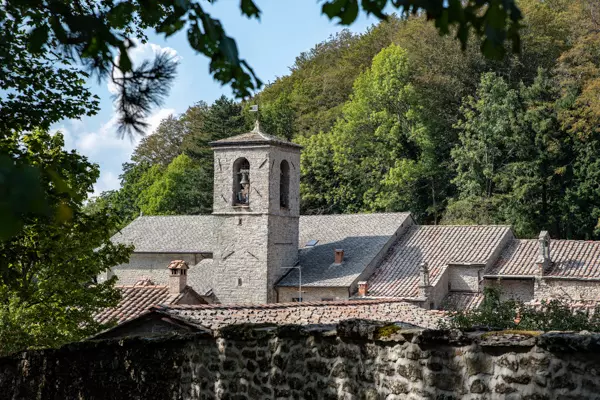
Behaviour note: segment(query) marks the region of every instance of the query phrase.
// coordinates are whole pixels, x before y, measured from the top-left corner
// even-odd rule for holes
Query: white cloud
[[[101,194],[101,192],[105,191],[118,189],[120,185],[120,181],[118,176],[114,173],[110,171],[105,171],[107,172],[102,172],[100,177],[94,186],[94,192],[91,196],[97,196]]]
[[[122,164],[129,161],[134,150],[143,136],[139,135],[120,137],[117,132],[117,116],[113,115],[110,120],[103,124],[94,132],[74,132],[69,129],[61,129],[65,135],[67,148],[75,148],[79,153],[88,157],[91,161],[99,164],[101,168],[101,175],[95,186],[95,196],[102,191],[118,189],[119,185],[118,177]],[[175,109],[163,108],[157,110],[145,120],[148,124],[147,134],[152,134],[163,119],[175,113]]]
[[[111,117],[94,128],[89,126],[90,120],[66,120],[52,130],[61,131],[65,139],[65,149],[76,149],[78,153],[87,156],[90,161],[100,165],[101,175],[94,187],[94,196],[99,195],[102,191],[118,189],[120,184],[118,177],[121,173],[122,164],[129,161],[134,150],[143,136],[139,135],[120,137],[117,132],[118,116],[113,106]],[[136,43],[136,47],[130,50],[129,54],[134,66],[145,60],[154,58],[159,52],[166,52],[177,60],[181,59],[176,50],[169,47],[165,47],[152,43]],[[155,110],[145,121],[148,125],[145,134],[149,135],[155,131],[162,120],[175,112],[174,108],[161,108]],[[109,80],[108,91],[114,94],[116,89],[113,83]]]

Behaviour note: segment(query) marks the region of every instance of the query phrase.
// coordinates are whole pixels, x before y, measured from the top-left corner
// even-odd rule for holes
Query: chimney
[[[538,246],[539,248],[538,253],[538,257],[536,263],[538,267],[538,274],[541,276],[548,272],[552,265],[550,254],[550,237],[548,231],[541,231],[538,240]]]
[[[182,260],[175,260],[170,262],[168,268],[170,272],[169,279],[169,290],[170,294],[178,294],[183,292],[187,285],[187,271],[189,268],[188,264]]]
[[[429,273],[428,264],[425,262],[420,264],[420,274],[419,293],[419,297],[424,298],[428,298],[430,295],[431,289]]]
[[[368,282],[366,281],[359,281],[358,284],[358,296],[363,297],[367,296],[368,288]]]
[[[334,250],[335,254],[335,259],[334,263],[337,264],[342,264],[344,257],[344,250],[342,249],[336,249]]]

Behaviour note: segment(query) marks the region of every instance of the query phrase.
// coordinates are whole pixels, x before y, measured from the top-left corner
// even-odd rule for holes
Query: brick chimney
[[[420,278],[418,294],[420,298],[429,298],[431,290],[430,279],[428,265],[426,262],[420,264],[419,273],[420,271]]]
[[[552,266],[552,262],[550,254],[550,237],[548,231],[541,231],[538,240],[538,257],[536,261],[538,268],[538,275],[542,276],[547,273]]]
[[[363,297],[367,296],[368,288],[368,282],[366,281],[359,281],[358,284],[358,296]]]
[[[183,292],[187,285],[187,271],[189,268],[188,264],[182,260],[175,260],[170,262],[168,268],[170,272],[169,279],[169,292],[172,294],[178,294]]]
[[[334,263],[337,264],[342,264],[344,257],[344,250],[342,249],[335,249],[334,251],[335,255],[335,259]]]

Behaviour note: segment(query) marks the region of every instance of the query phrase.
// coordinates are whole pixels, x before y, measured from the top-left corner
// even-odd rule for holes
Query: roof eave
[[[484,275],[483,278],[486,279],[534,279],[537,277],[534,275],[525,275],[505,274],[497,274],[495,275]]]
[[[289,147],[302,150],[303,146],[290,142],[283,142],[267,140],[262,140],[246,141],[242,140],[240,141],[231,141],[221,142],[219,141],[209,142],[210,148],[228,147],[237,146],[235,147],[246,146],[250,146],[263,145],[274,146]]]

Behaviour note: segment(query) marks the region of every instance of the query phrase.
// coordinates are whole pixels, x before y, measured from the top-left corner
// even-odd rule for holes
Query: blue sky
[[[344,28],[320,13],[321,3],[316,1],[270,0],[255,0],[262,13],[260,21],[243,17],[239,9],[239,0],[222,0],[208,9],[210,13],[221,20],[228,35],[236,39],[241,57],[248,61],[262,81],[266,83],[286,74],[298,55]],[[79,120],[65,120],[52,127],[63,132],[67,148],[74,149],[100,165],[101,175],[95,187],[95,194],[119,187],[118,177],[121,172],[121,163],[128,161],[139,138],[119,138],[116,133],[110,83],[90,81],[91,90],[101,98],[101,110],[97,115]],[[213,81],[208,72],[208,59],[195,53],[188,44],[185,32],[181,32],[165,40],[163,36],[149,35],[148,44],[138,45],[131,55],[134,63],[151,57],[158,51],[167,51],[179,58],[178,74],[168,97],[162,106],[154,110],[148,121],[150,125],[147,134],[151,134],[161,120],[171,114],[181,114],[191,105],[202,100],[210,104],[223,94],[231,96],[230,88]],[[376,18],[362,15],[349,29],[355,32],[363,32],[371,25],[377,22]]]

